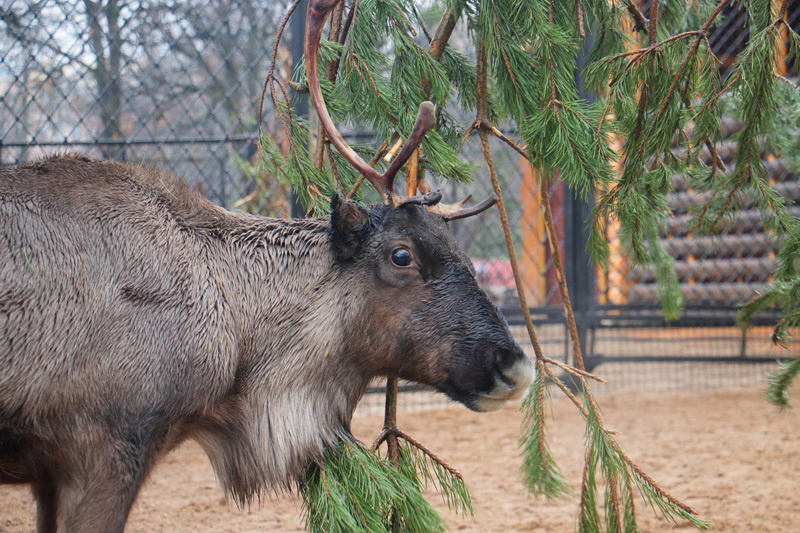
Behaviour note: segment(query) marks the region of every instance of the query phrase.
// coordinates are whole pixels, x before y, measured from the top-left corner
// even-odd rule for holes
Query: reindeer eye
[[[394,265],[400,267],[408,267],[412,262],[412,256],[410,251],[404,248],[397,248],[392,251],[391,256],[391,260]]]

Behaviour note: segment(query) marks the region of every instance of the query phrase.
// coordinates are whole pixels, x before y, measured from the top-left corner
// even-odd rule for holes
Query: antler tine
[[[336,128],[328,112],[321,92],[317,62],[319,45],[327,16],[336,6],[340,0],[311,0],[308,7],[306,24],[305,49],[305,63],[309,92],[324,130],[333,144],[348,162],[369,180],[382,196],[386,203],[391,196],[391,180],[380,174],[360,157],[344,140]]]
[[[409,197],[395,198],[395,204],[396,206],[408,204],[416,204],[426,206],[436,206],[442,198],[442,194],[440,190],[431,191],[422,195],[418,195]]]
[[[455,204],[449,205],[439,204],[438,208],[444,219],[448,221],[456,220],[466,218],[481,213],[494,205],[498,200],[497,195],[493,193],[486,199],[472,207],[465,209],[461,207],[470,199],[470,194]]]
[[[393,192],[393,185],[394,177],[400,169],[407,161],[421,142],[423,138],[436,124],[435,109],[433,103],[429,101],[425,101],[420,104],[415,122],[408,137],[398,153],[392,161],[383,176],[386,180],[388,190]],[[406,201],[402,203],[418,203]],[[393,202],[397,205],[397,199]]]
[[[385,204],[397,206],[408,204],[420,204],[436,210],[447,220],[454,220],[467,217],[482,212],[496,203],[497,197],[493,196],[470,209],[462,209],[468,197],[451,206],[440,204],[442,196],[440,191],[429,192],[420,196],[398,197],[393,190],[394,177],[421,143],[423,138],[436,125],[435,107],[429,100],[420,104],[415,122],[409,135],[399,152],[390,164],[385,173],[381,174],[361,158],[344,140],[336,128],[327,110],[321,91],[317,61],[320,42],[327,17],[341,0],[311,0],[308,7],[306,24],[305,47],[305,63],[309,92],[324,130],[332,143],[349,163],[368,179],[381,195]]]
[[[419,203],[425,205],[433,205],[438,201],[433,194],[400,199],[394,194],[393,187],[394,177],[420,144],[424,135],[434,127],[436,122],[434,105],[430,102],[424,102],[420,105],[415,123],[409,136],[384,174],[380,174],[360,157],[344,140],[336,128],[328,112],[321,92],[317,62],[319,46],[326,19],[341,0],[312,0],[308,5],[305,42],[305,62],[309,91],[322,126],[332,143],[352,166],[368,179],[382,196],[384,203],[397,206],[408,203]]]

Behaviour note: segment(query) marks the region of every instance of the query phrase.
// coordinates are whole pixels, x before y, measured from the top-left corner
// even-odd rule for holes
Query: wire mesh
[[[74,0],[41,1],[13,0],[0,6],[0,95],[0,164],[19,164],[59,150],[74,150],[88,155],[156,166],[183,176],[191,183],[198,183],[213,202],[226,206],[260,188],[266,193],[282,193],[276,182],[265,184],[253,164],[256,153],[256,112],[275,34],[288,2],[268,0],[203,0],[183,3],[145,0],[131,2]],[[268,108],[265,129],[271,129],[271,112]]]

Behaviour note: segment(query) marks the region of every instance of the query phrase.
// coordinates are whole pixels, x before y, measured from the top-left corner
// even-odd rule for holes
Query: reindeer
[[[307,50],[308,78],[315,104],[332,141],[381,193],[385,204],[365,207],[333,196],[328,218],[284,220],[230,212],[212,204],[179,178],[150,169],[67,154],[0,171],[0,483],[29,483],[37,504],[37,529],[41,532],[121,532],[141,484],[159,458],[183,441],[193,438],[203,447],[227,495],[243,506],[267,492],[289,490],[301,479],[310,461],[321,461],[325,447],[351,437],[349,427],[354,408],[372,378],[392,375],[431,386],[476,411],[490,411],[521,395],[532,380],[532,367],[510,334],[505,321],[477,285],[471,265],[448,229],[448,221],[479,212],[492,202],[470,209],[441,205],[438,191],[403,199],[393,193],[393,177],[433,124],[432,105],[423,105],[413,132],[385,174],[379,175],[343,143],[324,108],[315,62],[323,21],[335,3],[327,0],[310,5]]]

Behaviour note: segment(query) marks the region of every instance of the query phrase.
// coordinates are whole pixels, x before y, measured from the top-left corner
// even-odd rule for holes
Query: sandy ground
[[[799,532],[800,525],[800,409],[781,413],[766,402],[759,388],[749,387],[690,393],[626,392],[600,396],[607,426],[620,432],[618,439],[628,454],[667,490],[696,509],[701,517],[711,521],[715,532]],[[484,532],[574,532],[578,495],[576,490],[564,500],[550,502],[528,496],[519,479],[519,453],[516,445],[521,416],[512,408],[489,414],[477,414],[460,407],[402,414],[400,425],[463,473],[473,494],[475,519],[466,519],[449,513],[435,492],[428,499],[441,510],[453,531]],[[240,510],[225,501],[202,451],[190,442],[164,459],[151,476],[130,516],[127,532],[302,532],[301,504],[294,496],[268,500],[259,508]],[[583,460],[583,425],[570,402],[554,393],[553,418],[549,424],[549,442],[564,473],[574,486],[579,482]],[[0,485],[0,532],[32,531],[35,507],[26,489]],[[639,501],[640,526],[647,532],[694,531],[685,524],[674,525],[658,519]],[[354,431],[362,440],[371,441],[382,425],[379,417],[365,417],[354,420]],[[800,402],[800,388],[795,387],[794,399]]]

